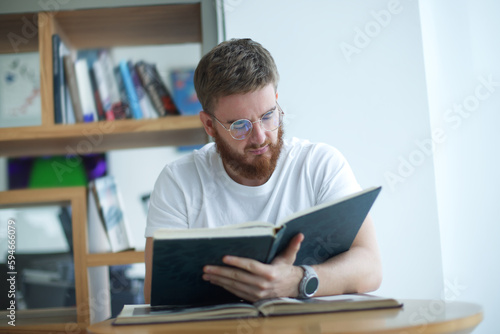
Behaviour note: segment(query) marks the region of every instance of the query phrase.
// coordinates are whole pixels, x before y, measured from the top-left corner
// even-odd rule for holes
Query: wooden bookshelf
[[[54,18],[58,30],[62,31],[67,38],[73,48],[82,49],[86,48],[149,45],[186,43],[201,42],[202,38],[201,31],[201,7],[199,2],[190,4],[173,5],[90,9],[84,10],[59,12]]]
[[[27,207],[50,205],[70,205],[72,209],[73,246],[75,275],[75,287],[76,301],[77,305],[89,305],[88,280],[86,262],[86,258],[88,251],[86,187],[66,187],[64,188],[34,189],[13,190],[0,192],[0,208]],[[77,312],[77,323],[90,325],[89,312]],[[16,222],[16,224],[21,224],[24,222]],[[22,329],[21,325],[17,329]]]
[[[58,3],[53,12],[45,12],[36,1],[22,0],[3,5],[0,11],[0,54],[13,54],[17,52],[39,52],[40,65],[41,125],[0,129],[0,156],[11,157],[98,153],[119,149],[202,144],[207,142],[207,137],[198,116],[169,116],[156,119],[102,121],[93,123],[55,124],[54,117],[53,66],[52,51],[52,35],[57,33],[71,50],[128,46],[140,46],[191,43],[200,43],[204,53],[218,42],[216,0],[147,0],[143,1],[119,0],[100,3],[80,0]],[[0,208],[60,204],[72,206],[72,218],[74,253],[76,299],[77,303],[76,316],[74,322],[56,323],[54,319],[38,325],[17,326],[8,330],[14,332],[60,332],[83,332],[90,323],[88,268],[93,267],[128,264],[144,262],[144,252],[131,251],[116,253],[88,254],[87,201],[85,186],[47,189],[19,190],[0,192]],[[15,50],[8,37],[11,32],[26,39]],[[35,27],[33,35],[25,36],[27,22]]]
[[[66,155],[75,152],[82,154],[104,152],[117,149],[155,147],[169,145],[192,145],[206,143],[207,137],[199,116],[168,116],[163,118],[138,120],[130,119],[66,125],[64,124],[0,129],[0,155],[13,157],[28,156],[40,156],[52,154]]]
[[[87,187],[61,187],[63,188],[31,189],[14,190],[0,192],[0,208],[33,207],[51,205],[71,205],[72,211],[73,247],[75,275],[75,295],[77,305],[90,305],[89,293],[88,268],[93,267],[131,264],[144,262],[144,251],[127,251],[115,253],[88,254],[87,204]],[[33,328],[46,328],[51,331],[58,330],[72,322],[75,327],[84,330],[90,323],[90,311],[81,306],[76,308],[58,312],[48,309],[39,311],[33,310],[25,311],[22,319],[15,328],[9,330],[14,331],[29,331]],[[63,321],[67,324],[57,324]],[[17,224],[23,224],[20,220]]]
[[[93,267],[107,265],[113,266],[114,265],[120,265],[138,263],[144,263],[144,251],[123,251],[125,252],[111,253],[89,254],[86,257],[86,267]]]

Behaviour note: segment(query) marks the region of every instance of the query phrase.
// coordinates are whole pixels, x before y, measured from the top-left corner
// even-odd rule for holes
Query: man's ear
[[[214,137],[215,135],[215,133],[214,126],[212,118],[207,112],[203,111],[202,110],[199,114],[201,122],[203,123],[206,132],[209,136]]]

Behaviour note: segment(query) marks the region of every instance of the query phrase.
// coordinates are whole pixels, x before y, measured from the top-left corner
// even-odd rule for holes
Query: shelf
[[[144,263],[144,251],[123,251],[125,252],[111,253],[89,254],[88,253],[86,265],[89,267],[121,265],[139,263]]]
[[[16,157],[99,153],[118,149],[194,145],[207,143],[207,137],[198,116],[170,116],[157,119],[137,120],[133,119],[71,124],[54,124],[52,37],[53,33],[58,33],[72,50],[90,48],[173,44],[180,43],[203,43],[202,24],[202,3],[188,3],[157,5],[58,11],[44,16],[44,24],[38,27],[38,13],[0,15],[0,53],[14,53],[12,41],[8,39],[8,34],[25,31],[28,20],[33,23],[34,36],[29,36],[27,43],[18,43],[22,51],[39,51],[40,57],[41,126],[0,128],[0,156]]]
[[[77,124],[10,128],[0,129],[0,156],[20,157],[27,156],[57,155],[99,153],[117,149],[155,147],[169,145],[173,146],[203,144],[207,142],[207,137],[198,115],[192,116],[171,116],[155,119],[138,120],[130,119]]]
[[[53,332],[55,324],[59,324],[61,331],[64,331],[67,323],[77,323],[77,312],[76,307],[59,307],[57,308],[42,308],[18,310],[16,312],[16,327],[8,326],[10,331],[15,331],[18,327],[21,331],[40,330],[45,326],[49,325]],[[1,311],[0,315],[2,319],[7,319],[8,311]],[[0,328],[0,332],[2,332],[2,326],[5,324],[1,324]]]
[[[58,30],[63,32],[72,48],[80,49],[106,47],[169,44],[202,42],[201,13],[200,3],[191,4],[131,7],[107,8],[57,12],[55,19]]]
[[[9,7],[15,7],[24,2],[19,11],[6,11],[0,10],[0,54],[14,54],[18,52],[39,52],[40,63],[41,126],[0,128],[0,157],[15,157],[101,153],[112,150],[169,146],[179,146],[205,144],[209,139],[198,116],[169,116],[156,119],[136,120],[132,119],[71,124],[54,124],[54,88],[52,35],[57,33],[72,51],[90,48],[108,48],[131,46],[167,45],[185,43],[199,43],[204,53],[213,48],[220,40],[216,6],[216,0],[152,0],[145,2],[130,0],[101,3],[97,1],[60,3],[46,13],[34,0],[14,1]],[[60,204],[71,205],[74,254],[76,301],[76,315],[72,309],[64,322],[21,326],[7,330],[22,333],[34,330],[45,332],[83,332],[90,323],[92,310],[89,289],[88,271],[90,267],[111,266],[144,262],[144,251],[132,251],[112,253],[88,254],[87,205],[87,189],[83,187],[67,187],[65,188],[31,189],[0,192],[0,208]]]
[[[58,32],[67,37],[70,47],[79,49],[107,47],[169,44],[202,42],[201,9],[201,3],[190,3],[153,6],[106,8],[52,12],[50,16],[54,18]],[[39,40],[38,33],[38,13],[33,13],[2,14],[0,22],[0,53],[33,52],[38,51]],[[49,15],[44,15],[41,19],[45,24]]]

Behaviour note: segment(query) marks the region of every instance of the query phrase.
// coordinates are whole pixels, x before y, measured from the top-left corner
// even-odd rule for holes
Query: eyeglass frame
[[[262,122],[263,117],[270,112],[270,111],[268,111],[257,120],[253,122],[252,121],[248,119],[244,119],[244,118],[236,120],[230,124],[229,129],[224,126],[225,125],[214,116],[216,115],[211,115],[225,130],[229,132],[232,138],[236,140],[243,140],[249,137],[251,134],[253,130],[254,126],[253,124],[260,122],[261,127],[264,131],[269,132],[277,130],[282,124],[282,119],[279,123],[278,127],[272,130],[268,130],[263,127]],[[231,132],[231,127],[233,124],[243,120],[250,122],[251,126],[251,128],[247,135],[243,138],[239,139],[234,137]],[[284,113],[277,101],[276,100],[276,104],[279,114],[278,112],[278,117],[283,117]],[[276,111],[276,109],[272,110],[271,111]]]

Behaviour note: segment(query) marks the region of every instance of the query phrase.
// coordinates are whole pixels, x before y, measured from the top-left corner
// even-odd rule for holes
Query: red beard
[[[267,140],[263,145],[249,147],[246,149],[257,149],[269,145],[271,155],[270,159],[264,156],[257,156],[252,163],[248,163],[245,156],[236,152],[222,139],[216,130],[214,138],[217,151],[221,157],[223,163],[240,176],[247,179],[256,180],[263,179],[268,180],[276,168],[277,162],[280,155],[283,144],[283,136],[284,132],[281,126],[278,130],[278,141],[274,144]]]

